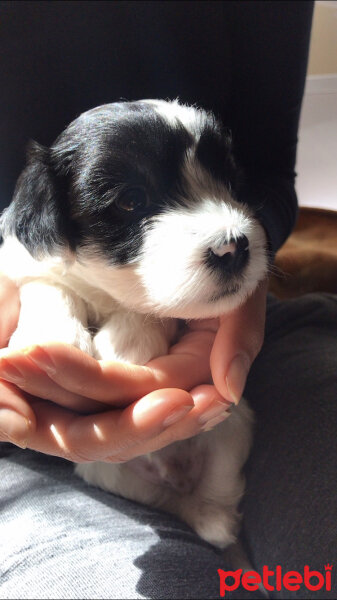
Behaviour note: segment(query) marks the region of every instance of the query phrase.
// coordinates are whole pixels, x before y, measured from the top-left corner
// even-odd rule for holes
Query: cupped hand
[[[210,380],[209,358],[218,325],[217,321],[201,322],[185,332],[177,344],[172,347],[168,356],[156,358],[143,367],[113,362],[97,361],[74,347],[61,344],[49,344],[43,347],[35,346],[19,351],[11,351],[4,347],[0,354],[0,441],[11,441],[22,447],[26,447],[79,462],[97,460],[120,462],[161,448],[166,445],[191,436],[211,427],[228,416],[228,404],[212,385],[200,385]],[[4,346],[15,328],[19,310],[17,289],[5,279],[0,280],[0,309],[3,316],[0,343]]]
[[[231,402],[237,403],[241,396],[249,369],[262,344],[264,328],[265,303],[267,284],[263,283],[245,304],[219,321],[215,319],[191,322],[186,332],[170,350],[169,355],[152,360],[144,367],[96,360],[73,347],[61,344],[50,344],[43,347],[35,346],[20,352],[1,351],[0,370],[0,440],[13,442],[20,446],[63,457],[79,462],[97,460],[121,462],[161,448],[178,440],[187,438],[212,427],[229,415],[227,409]],[[3,346],[15,327],[19,308],[17,290],[6,280],[1,286],[0,307],[2,314],[8,315],[0,330],[0,342]],[[215,386],[204,384],[211,378],[211,370]]]

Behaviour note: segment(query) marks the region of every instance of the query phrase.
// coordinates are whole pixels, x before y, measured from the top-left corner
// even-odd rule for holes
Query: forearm
[[[245,179],[240,195],[241,199],[256,209],[258,215],[268,234],[272,251],[276,251],[289,235],[295,223],[297,211],[297,199],[295,189],[295,169],[298,128],[306,74],[313,6],[312,2],[268,2],[231,2],[230,21],[232,64],[232,93],[229,113],[233,134],[234,150],[239,163],[243,168]]]

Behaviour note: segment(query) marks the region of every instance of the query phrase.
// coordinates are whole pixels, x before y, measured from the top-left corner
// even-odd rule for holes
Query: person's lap
[[[220,553],[197,538],[189,528],[172,517],[113,496],[90,487],[73,475],[73,466],[65,461],[18,449],[8,444],[0,444],[0,598],[219,598],[219,568],[229,568]],[[254,448],[247,466],[247,490],[243,503],[243,534],[251,560],[259,574],[264,565],[302,572],[305,564],[324,573],[324,564],[334,564],[337,545],[336,472],[337,310],[337,298],[326,295],[310,295],[284,304],[270,298],[265,345],[250,374],[245,394],[255,411],[257,418]],[[230,598],[260,597],[257,592],[245,592],[241,589],[225,596]],[[315,598],[336,598],[336,590],[329,594],[323,590],[314,592]],[[314,594],[303,587],[292,597],[309,598]],[[271,593],[271,597],[291,598],[289,591]]]
[[[324,565],[336,563],[337,551],[337,485],[336,481],[337,463],[337,296],[313,294],[283,303],[273,300],[269,302],[265,345],[255,363],[246,388],[246,395],[255,411],[257,421],[254,448],[247,466],[247,491],[243,504],[245,535],[254,567],[261,573],[263,565],[281,565],[284,572],[294,570],[302,573],[305,565],[325,574]],[[337,573],[333,573],[335,589],[329,594],[325,590],[310,592],[303,587],[292,597],[305,598],[337,598]],[[271,593],[271,597],[290,598],[291,594],[285,590],[278,594]]]

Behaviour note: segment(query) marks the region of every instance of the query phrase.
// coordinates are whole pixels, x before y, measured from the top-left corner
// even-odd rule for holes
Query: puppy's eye
[[[118,209],[129,212],[140,212],[147,208],[149,204],[149,200],[148,196],[146,192],[143,188],[133,188],[124,192],[115,202]]]

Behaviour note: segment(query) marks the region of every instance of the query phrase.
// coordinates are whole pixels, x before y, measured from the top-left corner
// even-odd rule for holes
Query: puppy
[[[21,318],[8,346],[18,349],[33,344],[57,341],[69,343],[98,358],[144,364],[154,357],[166,354],[177,333],[178,320],[216,317],[230,311],[243,302],[265,276],[267,267],[265,237],[261,226],[247,206],[236,200],[237,171],[232,155],[230,138],[211,113],[174,102],[146,100],[103,105],[84,113],[69,125],[49,149],[33,144],[27,164],[17,183],[13,201],[1,218],[2,246],[0,253],[0,269],[20,286]],[[248,455],[252,436],[252,417],[244,399],[228,419],[212,430],[149,455],[123,464],[95,463],[77,465],[76,472],[88,482],[125,497],[169,511],[187,522],[205,540],[223,549],[234,541],[238,528],[237,506],[244,489],[241,469]],[[93,325],[98,333],[91,336]]]

